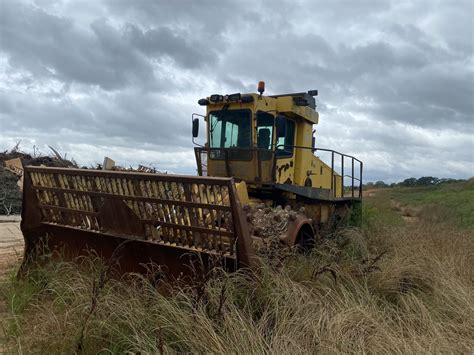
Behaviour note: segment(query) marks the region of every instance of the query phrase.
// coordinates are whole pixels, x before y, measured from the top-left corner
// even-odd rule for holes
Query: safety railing
[[[362,198],[362,188],[363,162],[353,156],[330,149],[300,146],[276,145],[275,149],[247,148],[220,148],[196,147],[195,151],[198,171],[198,175],[204,176],[207,175],[207,163],[209,159],[216,160],[224,160],[226,168],[226,176],[233,176],[235,172],[232,171],[231,163],[237,157],[239,161],[247,161],[251,164],[257,159],[257,174],[255,178],[255,182],[262,182],[262,161],[272,160],[271,168],[271,182],[276,182],[276,173],[278,162],[278,151],[282,148],[293,150],[293,156],[295,156],[294,150],[310,150],[313,154],[317,152],[324,152],[330,154],[330,162],[326,162],[322,157],[318,157],[331,169],[331,193],[334,198]],[[337,196],[337,177],[340,176],[340,182],[341,196]],[[346,179],[349,179],[349,183],[345,184]]]
[[[319,157],[324,163],[331,167],[331,192],[333,197],[337,199],[337,176],[339,175],[341,178],[340,186],[341,190],[341,198],[351,197],[352,198],[362,198],[362,184],[363,162],[353,156],[330,149],[322,148],[299,146],[278,145],[276,148],[278,152],[279,147],[285,147],[285,150],[292,149],[311,150],[313,154],[318,151],[330,153],[330,164],[329,164]],[[350,176],[347,172],[347,168],[345,166],[345,160],[350,158]],[[344,178],[350,178],[350,185],[344,185]],[[340,159],[340,165],[338,170],[337,161],[338,156]],[[350,196],[346,196],[347,186],[349,188]],[[356,169],[359,173],[357,178],[355,173]]]
[[[334,150],[322,148],[314,148],[313,153],[318,151],[327,152],[331,153],[331,189],[335,197],[336,192],[335,183],[336,183],[335,174],[336,174],[335,159],[336,157],[340,157],[340,165],[341,187],[341,193],[343,197],[345,197],[346,187],[344,183],[344,178],[349,178],[351,182],[350,186],[350,193],[352,198],[356,197],[355,192],[356,186],[355,181],[359,182],[358,183],[358,198],[362,198],[362,182],[363,166],[363,162],[356,158],[352,156],[345,154],[339,152]],[[346,158],[350,159],[350,175],[346,174],[345,161]],[[355,170],[359,170],[359,177],[355,177]]]

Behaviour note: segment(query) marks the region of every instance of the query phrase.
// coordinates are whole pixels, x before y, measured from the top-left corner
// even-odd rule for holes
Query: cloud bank
[[[196,173],[190,134],[190,117],[193,112],[203,113],[196,100],[212,93],[255,92],[257,80],[266,80],[268,94],[319,89],[320,95],[317,100],[321,123],[316,127],[318,145],[356,155],[365,161],[365,180],[395,181],[413,176],[431,175],[443,177],[464,178],[474,175],[474,48],[473,5],[471,1],[290,1],[199,1],[142,1],[108,0],[89,2],[58,0],[19,1],[5,0],[0,3],[0,149],[10,148],[20,139],[24,148],[54,146],[85,165],[99,161],[107,154],[123,165],[140,163],[179,173]]]

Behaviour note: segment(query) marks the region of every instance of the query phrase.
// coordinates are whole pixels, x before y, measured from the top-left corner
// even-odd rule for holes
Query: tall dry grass
[[[10,310],[5,326],[4,341],[12,353],[173,353],[177,352],[258,353],[472,353],[474,346],[474,239],[471,231],[455,229],[448,225],[419,223],[412,225],[390,223],[381,215],[372,211],[366,216],[364,228],[341,231],[322,244],[309,256],[292,254],[279,263],[263,261],[259,270],[227,274],[218,269],[203,285],[180,287],[163,296],[145,276],[129,275],[120,280],[107,277],[102,262],[87,257],[80,268],[70,263],[55,263],[34,271],[26,279],[17,281],[12,278],[1,288]]]

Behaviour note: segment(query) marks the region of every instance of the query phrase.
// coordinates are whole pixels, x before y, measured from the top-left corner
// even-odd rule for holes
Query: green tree
[[[375,182],[374,186],[377,188],[385,188],[389,186],[384,182],[382,181],[376,181],[378,182]]]
[[[415,178],[407,178],[409,179],[405,179],[402,183],[401,181],[400,186],[416,186],[417,182],[417,179]]]
[[[418,185],[422,186],[431,185],[435,185],[439,183],[440,179],[436,177],[428,176],[424,177],[422,177],[417,180],[416,183]]]

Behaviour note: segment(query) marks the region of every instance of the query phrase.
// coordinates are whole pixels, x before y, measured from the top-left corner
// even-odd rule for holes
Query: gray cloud
[[[132,50],[122,41],[118,32],[111,27],[103,20],[99,19],[90,24],[90,29],[78,28],[71,18],[55,16],[47,13],[43,10],[11,1],[3,4],[0,25],[0,30],[2,38],[2,51],[7,53],[11,67],[25,69],[37,77],[52,78],[66,82],[75,82],[92,85],[98,85],[107,90],[122,87],[133,83],[138,84],[148,83],[153,85],[153,69],[151,65]]]
[[[123,19],[128,19],[142,23],[146,26],[154,27],[155,25],[165,23],[175,27],[191,29],[196,34],[202,35],[206,39],[217,38],[224,28],[230,27],[242,18],[247,17],[252,13],[256,6],[249,6],[252,2],[244,3],[238,3],[231,1],[221,1],[218,3],[212,0],[205,0],[197,2],[192,0],[173,1],[159,0],[155,1],[141,0],[132,2],[125,0],[105,0],[104,2],[107,9],[113,16]],[[258,17],[252,16],[253,20]]]
[[[318,107],[322,118],[317,129],[318,144],[361,156],[366,162],[366,179],[396,180],[412,176],[428,175],[463,177],[474,175],[474,109],[473,6],[471,1],[444,2],[422,1],[403,2],[389,1],[334,1],[329,4],[318,1],[217,2],[104,0],[91,3],[39,0],[32,1],[5,0],[0,5],[0,149],[4,149],[20,138],[26,146],[53,144],[87,162],[98,161],[110,151],[126,163],[148,162],[167,170],[194,173],[193,156],[189,133],[190,113],[203,110],[195,104],[198,98],[217,92],[254,91],[257,80],[266,80],[269,94],[319,88]]]
[[[164,55],[173,60],[179,65],[184,67],[193,69],[201,66],[205,63],[211,64],[215,63],[217,59],[214,53],[207,51],[202,51],[185,40],[185,34],[181,36],[166,27],[153,29],[146,31],[142,31],[135,25],[131,24],[127,24],[125,28],[125,36],[131,45],[138,49],[149,57],[158,57]]]
[[[2,131],[12,133],[27,129],[34,132],[46,131],[55,141],[58,136],[67,141],[75,140],[79,142],[83,141],[80,135],[86,135],[88,143],[106,144],[115,138],[125,141],[129,144],[138,147],[152,143],[170,147],[181,148],[189,145],[189,129],[185,121],[172,119],[172,115],[179,115],[179,107],[172,105],[155,94],[137,93],[133,91],[112,94],[96,98],[73,101],[67,98],[56,100],[33,99],[20,93],[11,93],[4,101],[0,101],[0,111],[3,116],[8,117],[14,112],[15,120],[2,119]],[[141,98],[139,107],[135,104],[138,94]],[[80,133],[71,138],[69,132]]]

